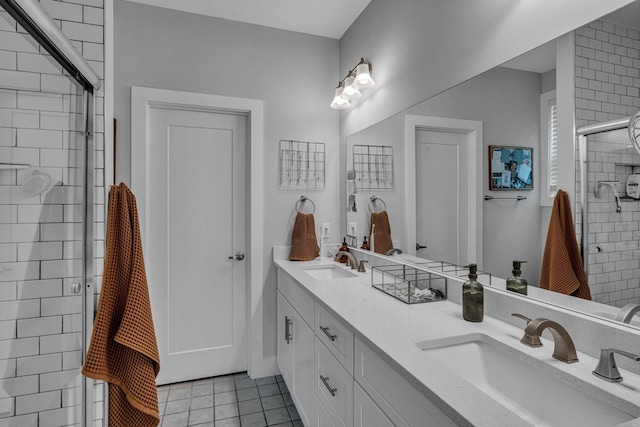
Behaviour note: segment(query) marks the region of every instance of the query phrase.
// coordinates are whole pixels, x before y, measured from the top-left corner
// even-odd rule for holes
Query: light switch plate
[[[330,227],[330,223],[322,223],[321,228],[321,236],[324,237],[330,237],[331,233]]]

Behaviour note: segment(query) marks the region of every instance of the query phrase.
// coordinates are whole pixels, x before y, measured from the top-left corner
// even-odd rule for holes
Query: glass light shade
[[[343,89],[345,89],[341,86],[335,89],[335,96],[331,104],[330,105],[331,108],[336,109],[345,109],[350,107],[351,106],[350,101],[342,97]]]
[[[354,100],[360,98],[362,95],[358,89],[353,86],[354,78],[353,76],[349,76],[344,83],[344,89],[341,96],[345,99],[350,100]]]
[[[369,69],[369,64],[364,63],[357,66],[356,71],[356,76],[352,86],[358,89],[366,89],[374,87],[375,83],[370,74]]]

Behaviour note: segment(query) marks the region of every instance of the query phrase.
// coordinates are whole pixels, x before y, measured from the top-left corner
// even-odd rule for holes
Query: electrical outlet
[[[348,225],[348,233],[346,233],[353,236],[357,236],[357,222],[349,222]]]
[[[324,237],[330,237],[331,233],[330,227],[330,223],[322,223],[321,228],[321,236]]]

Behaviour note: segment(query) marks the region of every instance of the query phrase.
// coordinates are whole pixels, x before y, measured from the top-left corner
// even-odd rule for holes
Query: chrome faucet
[[[539,347],[543,345],[540,339],[543,331],[548,328],[553,337],[555,346],[554,345],[553,357],[566,363],[573,363],[578,361],[577,355],[573,341],[566,330],[558,323],[548,319],[540,318],[529,320],[525,317],[521,315],[516,315],[516,317],[524,318],[528,323],[524,330],[524,335],[520,342],[531,347]]]
[[[387,256],[389,256],[396,253],[398,254],[402,254],[403,253],[402,250],[401,250],[397,248],[391,248],[393,249],[389,249],[385,254]]]
[[[344,251],[340,251],[336,254],[335,258],[340,258],[341,256],[346,255],[347,257],[347,261],[346,265],[351,267],[351,269],[357,269],[358,267],[358,261],[355,257],[351,252]]]
[[[636,361],[640,361],[640,356],[624,351],[612,348],[607,348],[605,349],[601,349],[601,353],[599,362],[596,368],[593,372],[594,375],[608,382],[620,382],[624,379],[620,374],[615,362],[614,353],[617,353],[630,358]]]
[[[615,320],[624,323],[629,324],[632,318],[636,313],[640,312],[640,305],[631,303],[622,307],[616,315]]]

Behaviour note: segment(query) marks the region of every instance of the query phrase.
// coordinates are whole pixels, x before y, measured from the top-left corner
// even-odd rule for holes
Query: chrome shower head
[[[32,174],[22,185],[22,192],[26,195],[30,197],[35,196],[40,194],[48,189],[51,183],[51,177],[47,174],[41,172],[37,170],[33,170]]]

